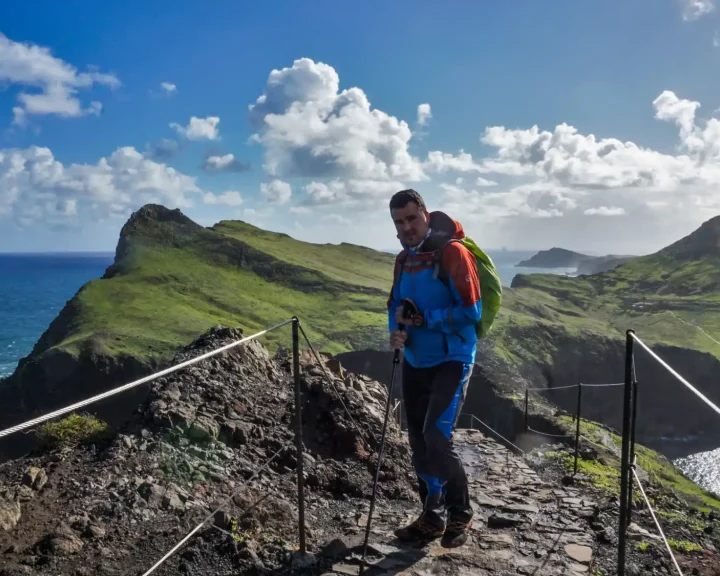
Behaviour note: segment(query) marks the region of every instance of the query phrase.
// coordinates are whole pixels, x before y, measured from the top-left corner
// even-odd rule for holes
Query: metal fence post
[[[576,430],[575,443],[574,466],[574,474],[577,475],[578,469],[579,444],[580,440],[580,425],[581,417],[582,395],[582,390],[583,386],[581,382],[578,386],[577,404],[576,415]]]
[[[625,576],[626,547],[628,520],[628,496],[630,465],[629,459],[630,455],[630,438],[633,368],[633,330],[628,330],[626,334],[625,367],[623,414],[621,470],[620,505],[618,552],[618,576]]]
[[[632,360],[632,411],[630,437],[630,449],[629,460],[630,466],[633,470],[635,467],[635,447],[636,431],[637,409],[637,398],[638,390],[636,377],[635,373],[634,358]],[[631,524],[631,518],[633,502],[632,498],[634,479],[634,474],[629,474],[628,483],[629,481],[628,494],[628,504],[627,525]]]
[[[295,401],[295,430],[297,470],[298,507],[299,517],[298,521],[299,537],[299,548],[302,555],[306,555],[304,500],[303,448],[302,431],[302,417],[301,388],[299,352],[299,320],[293,317],[292,330],[293,352],[293,366]]]

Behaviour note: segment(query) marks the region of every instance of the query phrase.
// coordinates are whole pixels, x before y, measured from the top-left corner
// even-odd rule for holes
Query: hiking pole
[[[370,532],[371,522],[374,506],[382,459],[385,443],[387,426],[388,422],[392,396],[396,377],[396,370],[399,363],[400,348],[396,348],[394,352],[392,373],[386,406],[384,421],[378,456],[378,461],[374,480],[372,493],[366,527],[360,571],[361,576],[363,574],[366,563],[366,555]],[[405,328],[401,325],[399,329],[403,330]]]

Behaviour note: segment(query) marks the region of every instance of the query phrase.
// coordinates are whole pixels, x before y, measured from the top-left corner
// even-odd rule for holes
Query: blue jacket
[[[464,238],[464,232],[461,225],[441,212],[432,212],[430,220],[431,233],[416,251],[405,246],[396,259],[393,283],[388,301],[388,323],[390,332],[399,327],[395,321],[395,312],[405,298],[412,299],[425,320],[423,327],[404,326],[408,333],[404,353],[406,361],[413,367],[429,367],[448,361],[458,361],[474,364],[477,340],[475,326],[482,314],[482,304],[479,279],[474,255],[458,242],[446,242],[451,238]],[[438,278],[434,278],[433,259],[438,249],[442,251],[442,265],[447,272],[449,288]]]

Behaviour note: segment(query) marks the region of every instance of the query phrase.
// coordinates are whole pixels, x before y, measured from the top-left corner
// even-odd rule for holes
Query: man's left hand
[[[400,306],[396,308],[395,319],[397,324],[402,325],[410,326],[414,323],[409,319],[404,317],[404,310],[405,312],[404,306]]]
[[[397,324],[401,325],[410,326],[414,326],[413,319],[405,317],[406,310],[405,306],[400,306],[396,308],[395,319]],[[413,305],[414,308],[414,302]]]

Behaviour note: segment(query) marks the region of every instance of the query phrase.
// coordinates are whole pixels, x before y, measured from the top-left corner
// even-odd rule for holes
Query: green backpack
[[[461,239],[453,238],[447,242],[459,242],[475,256],[479,279],[482,303],[482,312],[480,321],[476,325],[476,332],[478,339],[485,337],[489,332],[502,303],[502,284],[498,273],[490,257],[469,236]],[[434,259],[434,277],[438,278],[449,288],[448,274],[442,265],[442,249],[436,251]]]

